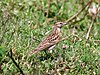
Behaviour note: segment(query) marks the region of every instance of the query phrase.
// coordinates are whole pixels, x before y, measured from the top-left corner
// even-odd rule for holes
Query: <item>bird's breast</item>
[[[54,35],[51,37],[54,39],[51,39],[57,42],[59,42],[61,40],[62,36],[61,29],[60,28],[56,28],[54,32]]]

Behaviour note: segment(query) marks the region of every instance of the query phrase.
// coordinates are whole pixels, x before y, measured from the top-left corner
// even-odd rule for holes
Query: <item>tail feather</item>
[[[36,49],[32,51],[32,54],[34,54],[40,51]]]
[[[36,49],[34,50],[30,53],[30,56],[37,53],[38,52],[40,51]]]

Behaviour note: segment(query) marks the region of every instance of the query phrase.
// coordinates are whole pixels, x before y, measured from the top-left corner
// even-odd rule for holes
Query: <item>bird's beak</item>
[[[64,22],[63,25],[66,25],[68,23]]]

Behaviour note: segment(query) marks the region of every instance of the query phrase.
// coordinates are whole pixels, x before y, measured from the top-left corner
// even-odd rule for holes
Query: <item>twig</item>
[[[81,20],[77,20],[74,22],[69,23],[69,25],[72,25],[77,23],[83,20],[84,20],[85,16],[87,16],[87,11],[82,18],[79,19]]]
[[[9,51],[8,55],[16,66],[19,70],[22,75],[25,75],[22,70],[17,63],[12,56],[12,49],[10,49],[10,53]]]
[[[97,8],[98,12],[97,10],[96,14],[94,14],[92,18],[92,22],[88,30],[86,37],[86,39],[89,39],[89,37],[92,27],[94,23],[95,18],[96,20],[97,15],[99,12],[99,10]]]
[[[48,6],[46,18],[47,17],[49,16],[50,8],[51,2],[52,1],[48,0]]]
[[[65,1],[63,0],[62,5],[60,8],[59,13],[58,11],[57,15],[62,15],[62,13],[64,6]]]
[[[15,32],[15,28],[14,30],[11,34],[10,38],[11,40],[13,35]],[[8,50],[5,55],[7,55],[8,54],[10,50]],[[0,65],[4,59],[4,58],[0,61]],[[5,44],[8,46],[9,43]],[[0,43],[2,43],[1,41]]]
[[[90,32],[94,23],[94,21],[96,17],[96,16],[97,15],[93,16],[91,25],[90,26],[87,33],[86,38],[87,40],[89,38]]]
[[[89,42],[91,42],[100,43],[100,40],[89,40]]]
[[[77,23],[81,21],[85,18],[85,15],[86,17],[88,12],[86,12],[85,12],[82,18],[81,19],[74,22],[72,22],[68,25],[72,25]],[[88,6],[86,11],[88,10],[89,9],[91,4],[89,5]]]
[[[67,23],[71,21],[79,15],[87,6],[90,6],[93,0],[90,0],[82,9],[77,12],[79,13],[77,13],[70,18],[66,21],[65,22]]]
[[[96,42],[100,43],[100,40],[94,40],[94,42]]]

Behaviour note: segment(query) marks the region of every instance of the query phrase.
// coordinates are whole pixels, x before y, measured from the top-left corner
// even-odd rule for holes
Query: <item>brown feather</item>
[[[61,28],[61,25],[63,25],[63,23],[62,22],[59,22],[55,24],[52,33],[48,35],[38,46],[35,50],[32,51],[31,54],[34,54],[40,51],[45,49],[47,49],[51,47],[54,45],[58,44],[60,40],[62,39],[62,35],[60,30],[61,30],[60,28]],[[62,24],[60,25],[60,24]]]

